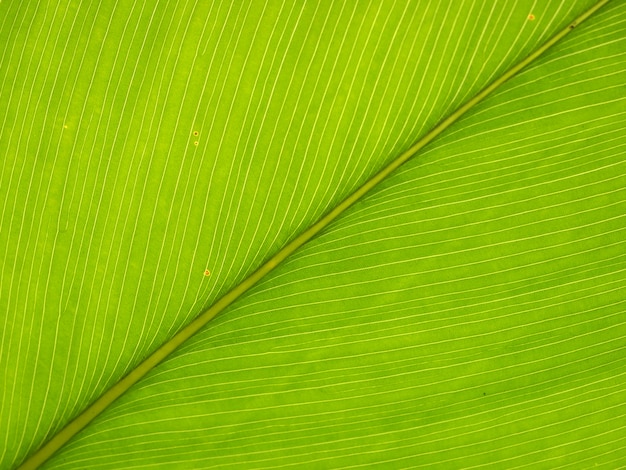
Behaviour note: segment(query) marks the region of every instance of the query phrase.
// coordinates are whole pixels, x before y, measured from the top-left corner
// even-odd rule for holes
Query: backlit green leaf
[[[619,468],[626,462],[626,1],[612,0],[479,104],[277,267],[111,405],[48,460],[44,468],[469,468]],[[162,2],[2,1],[0,12],[0,468],[16,468],[141,361],[468,100],[596,4],[596,0],[297,2]]]

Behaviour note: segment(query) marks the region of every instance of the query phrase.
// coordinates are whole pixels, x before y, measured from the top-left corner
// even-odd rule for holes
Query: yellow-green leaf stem
[[[283,248],[251,275],[180,331],[167,342],[160,347],[121,380],[107,391],[27,460],[22,464],[21,469],[30,469],[37,468],[119,397],[181,345],[195,334],[213,318],[242,295],[295,251],[316,235],[351,206],[455,122],[463,115],[505,82],[514,76],[562,39],[577,26],[610,1],[601,0],[527,57],[509,70],[449,116],[402,154],[395,159],[326,215]]]

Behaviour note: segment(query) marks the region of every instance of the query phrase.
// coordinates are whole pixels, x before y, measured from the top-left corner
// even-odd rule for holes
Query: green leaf
[[[626,464],[626,162],[626,1],[611,1],[467,113],[287,259],[126,392],[48,460],[44,468],[169,468],[370,467],[616,468]],[[466,2],[158,2],[122,2],[0,2],[0,56],[0,269],[0,468],[17,466],[160,346],[467,101],[596,4],[595,0]]]

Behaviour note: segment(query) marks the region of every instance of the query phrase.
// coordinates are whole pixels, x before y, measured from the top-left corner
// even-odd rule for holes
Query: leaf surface
[[[114,404],[48,462],[45,468],[355,466],[497,468],[620,465],[626,460],[625,340],[626,88],[626,9],[623,1],[613,1],[477,107],[318,236],[298,251]],[[2,468],[14,467],[159,345],[448,114],[596,2],[450,2],[295,3],[287,2],[161,3],[155,7],[126,1],[113,4],[3,3],[0,101],[5,112],[0,133],[2,217],[0,224],[2,339],[0,344]]]

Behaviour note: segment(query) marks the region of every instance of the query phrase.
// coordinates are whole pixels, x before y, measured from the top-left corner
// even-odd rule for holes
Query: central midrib
[[[581,23],[611,0],[600,0],[541,46],[490,84],[441,122],[407,150],[391,162],[323,217],[281,249],[252,274],[197,317],[156,350],[127,375],[108,390],[21,465],[20,469],[34,469],[41,465],[74,436],[151,370],[163,361],[175,350],[194,335],[212,319],[241,296],[289,256],[315,236],[377,185],[481,101],[504,83],[514,76],[562,39]]]

